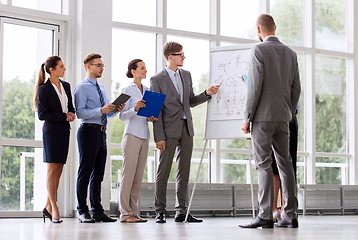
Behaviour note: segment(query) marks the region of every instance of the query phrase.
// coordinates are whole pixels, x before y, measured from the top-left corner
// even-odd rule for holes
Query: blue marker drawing
[[[247,79],[248,79],[246,74],[244,75],[243,76],[245,86],[247,86]]]

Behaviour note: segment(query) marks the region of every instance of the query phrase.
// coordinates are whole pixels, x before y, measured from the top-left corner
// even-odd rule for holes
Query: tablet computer
[[[123,93],[119,95],[116,100],[111,103],[115,105],[114,111],[113,109],[112,112],[117,112],[117,110],[119,106],[120,105],[128,101],[128,100],[131,96],[128,95],[124,93]]]

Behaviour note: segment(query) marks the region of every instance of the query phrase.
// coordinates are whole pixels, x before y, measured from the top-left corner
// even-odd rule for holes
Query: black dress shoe
[[[175,218],[175,222],[184,222],[185,220],[186,214],[180,214],[176,213]],[[202,221],[204,220],[193,217],[190,213],[188,216],[187,222],[198,222],[196,223],[204,222]]]
[[[166,220],[165,213],[157,213],[156,218],[155,219],[156,223],[166,223]]]
[[[250,223],[243,225],[239,225],[239,227],[244,228],[255,228],[259,227],[266,228],[273,228],[274,222],[273,224],[273,220],[266,220],[262,219],[257,216],[257,217],[253,219]]]
[[[274,224],[276,228],[277,227],[292,228],[298,228],[298,220],[296,219],[290,219],[286,217],[284,218],[280,221],[279,222]]]
[[[84,213],[78,216],[78,218],[79,222],[84,223],[95,223],[95,220],[91,217],[89,213],[87,212],[88,213]]]
[[[103,213],[98,215],[95,214],[91,217],[97,222],[115,222],[118,220],[113,218],[112,218],[108,216],[104,211]]]

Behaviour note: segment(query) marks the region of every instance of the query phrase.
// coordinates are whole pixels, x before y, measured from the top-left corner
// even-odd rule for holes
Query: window
[[[346,145],[347,141],[346,126],[346,59],[342,58],[333,57],[318,55],[316,57],[316,152],[346,153],[347,146]]]
[[[66,12],[68,11],[63,8],[64,2],[69,0],[12,0],[12,5],[18,7],[33,9],[37,10],[46,11],[54,13],[58,13],[61,14]]]
[[[168,22],[168,28],[196,32],[209,33],[209,5],[210,1],[204,0],[194,0],[196,1],[188,0],[181,0],[179,5],[177,1],[167,1],[168,7],[168,16],[167,14]]]
[[[345,0],[316,0],[316,10],[315,14],[316,20],[316,27],[315,31],[316,47],[323,49],[339,51],[347,51],[348,47],[347,45],[346,32],[346,7]]]
[[[347,170],[346,158],[337,158],[333,157],[327,158],[329,157],[322,158],[324,157],[318,157],[316,160],[316,184],[346,184]]]
[[[276,26],[277,26],[277,30],[276,34],[279,39],[287,44],[297,45],[302,46],[304,39],[304,17],[303,19],[304,13],[304,0],[271,0],[270,3],[271,13],[275,20]],[[286,10],[291,9],[288,11]]]
[[[220,8],[220,15],[221,19],[220,23],[221,35],[229,36],[234,37],[245,38],[257,40],[256,27],[256,20],[260,13],[260,5],[258,0],[253,0],[249,1],[243,0],[222,0]]]
[[[156,0],[137,0],[133,1],[123,0],[112,0],[113,8],[113,21],[137,24],[151,26],[156,26]]]
[[[38,120],[37,115],[32,111],[33,105],[34,86],[39,69],[41,65],[47,58],[58,51],[58,26],[30,22],[5,18],[1,18],[1,27],[4,33],[0,37],[3,44],[3,54],[0,60],[0,66],[2,69],[1,83],[3,87],[3,94],[1,99],[2,113],[2,128],[1,135],[2,141],[1,152],[1,169],[0,210],[40,211],[45,204],[47,195],[46,188],[46,164],[43,164],[42,157],[42,148],[34,147],[39,145],[37,140],[42,141],[42,122]]]
[[[4,88],[3,100],[2,138],[35,139],[35,115],[31,110],[33,107],[33,91],[36,79],[41,63],[45,61],[47,57],[52,55],[53,51],[53,30],[44,29],[8,23],[4,23],[4,38],[3,71],[3,90]],[[26,34],[26,38],[22,37]]]

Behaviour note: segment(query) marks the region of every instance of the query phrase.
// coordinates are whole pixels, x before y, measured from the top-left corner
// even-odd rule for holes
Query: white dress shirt
[[[51,83],[55,90],[59,98],[63,112],[64,113],[68,113],[68,98],[62,83],[60,81],[61,90],[61,94],[59,91],[57,87],[54,83]]]
[[[124,135],[128,133],[142,139],[149,139],[150,137],[148,122],[147,118],[142,116],[138,116],[136,111],[134,110],[137,102],[143,98],[143,95],[140,90],[136,84],[132,82],[129,86],[125,87],[121,92],[131,96],[131,98],[127,101],[125,106],[123,110],[119,113],[119,117],[121,121],[126,121],[126,123],[124,131]],[[149,88],[143,85],[143,94],[147,90],[149,90]]]

